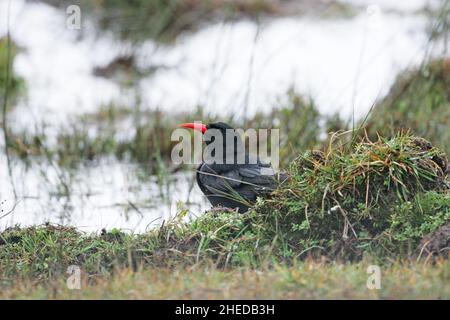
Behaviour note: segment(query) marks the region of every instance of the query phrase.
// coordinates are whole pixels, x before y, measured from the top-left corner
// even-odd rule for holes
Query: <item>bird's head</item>
[[[227,129],[235,130],[234,129],[234,128],[227,124],[223,122],[217,122],[215,123],[211,123],[206,125],[201,123],[186,123],[180,124],[180,127],[187,128],[199,131],[203,133],[204,134],[210,129],[215,129],[219,130],[224,134],[225,134]]]
[[[215,136],[219,134],[222,136],[223,142],[225,147],[227,134],[234,134],[235,132],[233,127],[223,122],[217,122],[211,123],[206,125],[201,123],[186,123],[179,125],[182,127],[191,129],[196,130],[201,132],[205,135],[204,140],[207,145],[215,141]]]
[[[217,135],[221,135],[223,148],[225,150],[224,153],[231,152],[234,154],[244,152],[242,139],[240,135],[235,130],[233,127],[223,122],[216,122],[205,125],[201,123],[185,123],[180,125],[181,127],[196,130],[202,132],[204,135],[204,142],[208,145],[214,142],[217,136]],[[233,148],[227,149],[228,144]]]

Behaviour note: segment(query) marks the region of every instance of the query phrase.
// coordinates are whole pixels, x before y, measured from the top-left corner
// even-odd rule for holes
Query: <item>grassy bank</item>
[[[45,283],[35,280],[20,281],[10,285],[3,285],[0,294],[0,299],[284,299],[450,299],[450,261],[439,261],[432,265],[425,263],[406,263],[398,262],[386,267],[381,267],[381,290],[369,290],[366,285],[368,277],[367,268],[370,263],[364,262],[353,264],[326,264],[308,261],[289,267],[279,265],[273,268],[253,269],[244,268],[229,270],[220,270],[212,268],[168,269],[143,269],[136,272],[129,269],[118,270],[113,278],[99,278],[94,281],[81,271],[81,290],[69,290],[66,284],[68,275],[62,276],[50,282]]]
[[[208,265],[226,270],[231,267],[264,268],[282,264],[293,265],[305,259],[333,261],[360,261],[366,259],[387,265],[399,259],[432,261],[438,257],[448,257],[450,226],[449,184],[446,155],[423,139],[401,134],[390,140],[369,141],[365,139],[351,145],[347,140],[331,140],[328,148],[322,151],[308,152],[292,162],[288,173],[291,177],[267,199],[260,199],[248,213],[241,214],[228,210],[214,210],[187,223],[182,220],[188,211],[180,211],[176,218],[147,233],[135,235],[115,230],[98,235],[82,233],[73,228],[52,226],[7,229],[0,234],[0,277],[4,283],[13,282],[18,278],[49,281],[64,275],[69,265],[79,265],[92,277],[109,277],[116,270],[126,268],[137,270],[141,268],[177,268]]]

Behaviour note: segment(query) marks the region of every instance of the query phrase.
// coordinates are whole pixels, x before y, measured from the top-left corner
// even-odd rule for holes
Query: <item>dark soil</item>
[[[419,259],[423,258],[427,259],[431,257],[434,258],[450,258],[450,220],[448,223],[442,226],[434,232],[431,233],[424,237],[420,243],[417,249],[416,257]]]

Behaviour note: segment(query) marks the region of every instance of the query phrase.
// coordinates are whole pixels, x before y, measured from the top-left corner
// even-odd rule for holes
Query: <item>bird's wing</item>
[[[216,193],[219,191],[224,192],[228,192],[239,186],[241,184],[241,180],[237,170],[230,170],[226,172],[216,172],[210,165],[204,164],[198,172],[198,178],[203,186],[211,193]]]
[[[252,188],[257,192],[261,192],[266,191],[271,192],[276,188],[277,184],[275,177],[276,173],[269,165],[254,164],[256,165],[249,165],[243,166],[239,168],[239,174],[244,184],[254,187]]]
[[[214,194],[222,192],[227,193],[234,191],[236,191],[243,196],[251,198],[255,198],[255,193],[270,192],[274,190],[277,185],[277,183],[274,170],[268,165],[259,163],[257,164],[251,164],[241,165],[225,172],[218,174],[213,173],[213,171],[208,168],[203,166],[200,171],[198,177],[205,188],[210,192]]]

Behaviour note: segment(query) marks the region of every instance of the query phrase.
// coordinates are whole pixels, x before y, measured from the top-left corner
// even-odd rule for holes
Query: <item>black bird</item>
[[[205,135],[205,144],[210,145],[214,140],[215,134],[221,133],[223,142],[222,147],[223,157],[222,161],[216,161],[214,153],[204,159],[204,161],[197,169],[196,179],[199,186],[210,202],[213,207],[223,207],[233,209],[237,208],[240,213],[246,212],[251,205],[255,202],[258,196],[263,196],[272,192],[282,181],[286,180],[286,176],[282,174],[277,174],[270,165],[263,162],[256,156],[248,154],[244,147],[241,137],[237,134],[233,134],[233,140],[227,139],[225,135],[234,133],[234,129],[226,123],[220,122],[205,125],[197,123],[189,123],[181,124],[180,126],[200,131]],[[227,149],[230,154],[229,156],[234,160],[226,162]],[[232,140],[234,144],[233,148],[226,148]],[[211,137],[206,136],[211,133]]]

